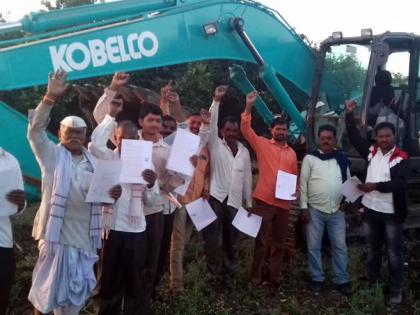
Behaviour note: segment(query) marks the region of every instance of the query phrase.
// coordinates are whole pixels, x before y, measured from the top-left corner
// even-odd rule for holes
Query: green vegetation
[[[253,240],[243,235],[239,237],[237,244],[238,250],[238,271],[235,278],[215,282],[207,277],[200,235],[196,234],[189,245],[186,253],[185,294],[172,300],[168,290],[168,275],[166,275],[153,306],[156,314],[191,315],[207,314],[222,315],[238,314],[281,315],[310,314],[314,315],[323,314],[357,315],[368,314],[376,315],[391,314],[420,314],[420,241],[406,241],[407,265],[406,269],[408,301],[404,306],[392,310],[386,306],[387,295],[386,288],[379,286],[373,290],[369,290],[364,279],[364,243],[355,240],[350,243],[350,259],[349,266],[355,293],[349,298],[344,297],[334,290],[331,280],[330,259],[325,261],[329,281],[323,293],[317,297],[313,296],[308,289],[308,273],[306,259],[303,253],[299,252],[290,260],[284,283],[279,290],[274,291],[266,287],[255,287],[248,284],[247,275],[252,257]],[[37,254],[36,243],[30,238],[33,217],[37,205],[33,205],[23,216],[18,216],[13,219],[15,240],[20,249],[15,249],[17,260],[17,268],[15,285],[13,289],[11,301],[11,315],[31,314],[31,305],[27,300],[27,296],[30,285],[32,269],[36,261]],[[81,313],[87,315],[93,314],[93,307],[89,304]]]

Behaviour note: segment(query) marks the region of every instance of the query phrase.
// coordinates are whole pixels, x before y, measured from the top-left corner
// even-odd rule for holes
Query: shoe
[[[324,284],[324,282],[320,281],[312,281],[311,284],[311,290],[314,295],[319,295],[321,292],[323,288]]]
[[[391,292],[390,298],[389,300],[389,304],[392,305],[397,305],[402,304],[403,300],[403,293],[402,291],[398,291],[396,292]]]
[[[345,296],[349,296],[353,293],[352,292],[351,286],[349,282],[345,282],[347,283],[338,284],[335,289],[343,295]]]

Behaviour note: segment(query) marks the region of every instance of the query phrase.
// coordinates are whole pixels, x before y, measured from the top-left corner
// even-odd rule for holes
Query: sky
[[[353,0],[349,1],[337,0],[260,0],[259,2],[278,11],[299,34],[303,33],[311,40],[318,43],[330,35],[334,31],[342,31],[345,36],[356,36],[360,34],[360,30],[364,28],[372,28],[375,35],[387,31],[393,31],[412,32],[420,35],[420,24],[418,21],[418,15],[420,11],[420,1],[416,0]],[[41,0],[1,0],[1,5],[0,12],[6,17],[8,21],[17,21],[25,14],[31,11],[37,11],[42,7],[40,4]]]
[[[399,31],[412,32],[420,34],[420,23],[418,23],[418,15],[420,11],[420,2],[416,0],[400,0],[396,1],[384,0],[354,0],[350,1],[334,0],[261,0],[259,2],[277,10],[289,23],[299,33],[304,33],[313,41],[318,42],[330,35],[334,31],[343,31],[344,35],[356,35],[360,34],[360,29],[365,28],[372,28],[375,33],[381,33],[388,30],[393,31]],[[43,7],[40,4],[41,0],[2,0],[1,5],[0,12],[7,15],[9,21],[17,21],[25,14],[31,11],[36,11]]]

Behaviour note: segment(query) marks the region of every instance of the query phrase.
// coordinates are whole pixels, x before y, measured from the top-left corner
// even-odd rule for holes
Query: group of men
[[[266,285],[277,289],[283,282],[285,264],[286,242],[291,201],[275,198],[278,170],[300,176],[294,197],[299,201],[307,231],[308,256],[312,292],[319,294],[325,282],[321,253],[323,235],[326,228],[331,243],[334,280],[338,291],[346,295],[352,293],[347,268],[348,256],[345,235],[345,201],[338,188],[350,177],[350,163],[344,155],[335,149],[336,129],[328,124],[318,129],[319,148],[304,157],[299,175],[295,151],[288,144],[288,126],[286,120],[276,116],[271,125],[271,140],[257,135],[251,126],[253,106],[258,95],[255,91],[246,96],[246,103],[240,122],[234,117],[223,117],[219,128],[219,109],[227,90],[226,86],[216,87],[209,111],[191,114],[186,117],[178,95],[169,84],[161,89],[161,107],[143,102],[138,122],[117,119],[124,106],[118,90],[129,82],[129,74],[117,73],[96,106],[94,116],[97,124],[86,150],[87,126],[81,117],[69,116],[61,121],[58,146],[48,139],[46,130],[51,110],[67,90],[66,72],[59,70],[49,76],[47,93],[35,110],[29,122],[28,139],[42,171],[42,200],[34,221],[33,236],[38,242],[39,258],[34,270],[29,299],[35,308],[35,314],[78,314],[89,298],[93,295],[97,314],[142,314],[150,312],[150,302],[165,270],[166,261],[169,252],[170,289],[174,298],[183,292],[183,264],[184,252],[193,232],[193,225],[184,206],[200,198],[207,199],[218,219],[202,230],[207,268],[211,277],[230,279],[236,272],[235,242],[238,232],[231,223],[240,207],[263,218],[256,240],[249,281],[254,285]],[[395,129],[391,123],[381,123],[375,127],[377,144],[369,145],[359,134],[352,113],[356,104],[349,101],[346,105],[346,122],[350,141],[367,161],[366,183],[358,186],[363,193],[363,221],[368,249],[367,273],[370,285],[374,286],[380,279],[382,248],[386,244],[390,271],[390,303],[401,304],[403,297],[402,226],[407,209],[404,193],[409,172],[407,154],[394,145]],[[152,167],[139,174],[146,184],[122,184],[114,186],[109,192],[115,204],[86,203],[86,195],[98,160],[119,160],[123,139],[152,141]],[[177,188],[185,183],[185,177],[166,168],[177,127],[186,129],[200,137],[199,151],[190,159],[195,169],[186,193],[177,197],[179,208],[171,202]],[[10,219],[0,216],[0,255],[14,271]],[[13,276],[10,272],[4,275],[0,273],[0,314],[5,313]],[[257,184],[252,195],[252,174],[250,152],[240,140],[240,132],[255,153],[259,172]],[[23,192],[14,190],[5,197],[21,209],[25,202]],[[16,159],[0,150],[0,169],[17,166]],[[114,144],[115,149],[110,149],[108,140]],[[219,244],[220,235],[223,245]]]

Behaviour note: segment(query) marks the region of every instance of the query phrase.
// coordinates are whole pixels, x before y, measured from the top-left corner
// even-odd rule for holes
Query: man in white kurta
[[[28,138],[32,149],[40,166],[42,174],[42,199],[40,207],[35,217],[32,235],[39,243],[39,258],[33,273],[32,286],[28,298],[37,310],[43,313],[54,311],[54,314],[78,314],[85,302],[90,296],[96,284],[93,266],[97,259],[96,251],[100,246],[100,207],[85,202],[90,179],[95,168],[95,160],[83,146],[86,136],[86,124],[80,117],[70,116],[62,120],[59,134],[61,142],[57,145],[48,139],[46,130],[51,110],[59,97],[63,95],[67,87],[65,83],[66,73],[60,70],[49,77],[47,93],[35,110],[28,128]]]

